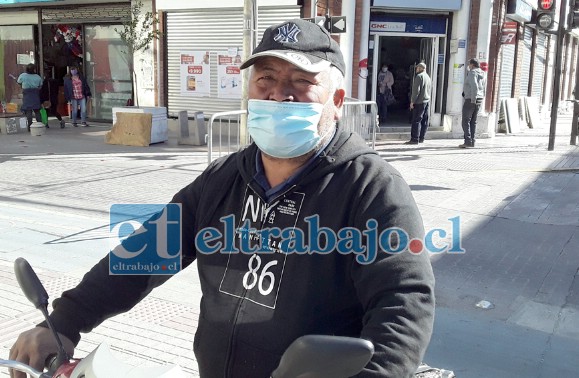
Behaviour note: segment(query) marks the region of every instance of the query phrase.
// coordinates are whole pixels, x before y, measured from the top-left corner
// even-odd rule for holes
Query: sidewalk
[[[382,142],[376,147],[380,154],[404,175],[412,189],[428,229],[448,226],[450,218],[460,216],[463,247],[468,251],[462,255],[432,256],[437,282],[438,314],[434,337],[425,360],[429,364],[455,370],[460,377],[550,377],[576,374],[579,364],[576,358],[563,359],[579,348],[579,284],[575,283],[579,245],[579,148],[569,146],[570,117],[560,116],[555,151],[547,151],[548,129],[527,130],[517,135],[498,135],[494,139],[478,140],[476,149],[459,149],[460,140],[428,140],[421,146],[408,146],[398,142]],[[5,358],[17,334],[40,321],[40,313],[29,304],[16,286],[12,271],[12,261],[19,256],[26,257],[37,270],[52,299],[77,282],[108,250],[108,210],[112,203],[166,203],[177,190],[186,185],[206,167],[206,149],[199,147],[177,145],[175,140],[147,147],[114,146],[103,143],[104,134],[111,125],[96,125],[86,128],[50,128],[45,136],[35,137],[24,134],[0,135],[0,315],[0,358]],[[190,377],[198,376],[192,346],[199,310],[200,290],[195,267],[180,273],[129,312],[106,321],[93,332],[83,337],[77,352],[81,357],[105,339],[120,360],[135,364],[179,363]],[[494,309],[482,309],[475,306],[481,300],[492,302]]]

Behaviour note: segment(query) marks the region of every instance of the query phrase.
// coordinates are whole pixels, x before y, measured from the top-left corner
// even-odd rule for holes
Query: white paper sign
[[[17,64],[20,65],[27,65],[31,63],[31,58],[29,54],[17,54]]]
[[[228,98],[241,99],[241,82],[242,78],[240,69],[241,61],[240,55],[231,56],[229,55],[218,55],[218,98]]]
[[[181,88],[181,94],[188,96],[196,96],[201,97],[210,95],[210,76],[209,51],[188,51],[180,53],[180,66]]]

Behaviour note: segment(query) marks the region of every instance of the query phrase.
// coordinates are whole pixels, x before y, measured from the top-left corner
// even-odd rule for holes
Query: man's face
[[[296,66],[284,60],[273,57],[265,57],[260,59],[254,64],[249,85],[249,98],[254,99],[278,101],[313,102],[325,103],[327,99],[329,90],[329,78],[324,77],[324,73],[312,73],[302,70]]]
[[[343,104],[345,92],[342,88],[332,92],[331,78],[329,70],[319,73],[312,73],[305,71],[286,61],[275,57],[263,57],[256,61],[252,68],[251,76],[249,82],[248,95],[249,99],[265,100],[283,102],[292,102],[319,103],[324,105],[318,127],[318,134],[329,137],[330,132],[341,115],[340,110]],[[285,160],[290,160],[303,163],[311,153],[299,157]],[[316,147],[320,147],[324,142],[323,138]]]
[[[307,72],[284,60],[273,57],[262,57],[253,66],[248,91],[249,99],[269,100],[274,101],[309,102],[315,102],[327,105],[324,109],[320,123],[329,118],[332,122],[339,118],[338,110],[343,104],[343,91],[336,91],[331,94],[331,79],[328,72],[314,73]]]

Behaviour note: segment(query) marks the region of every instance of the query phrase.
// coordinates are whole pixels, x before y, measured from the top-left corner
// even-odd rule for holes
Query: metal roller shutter
[[[243,8],[220,8],[178,13],[167,13],[166,35],[167,41],[167,60],[168,111],[169,115],[176,116],[179,111],[187,110],[191,116],[197,111],[203,111],[206,116],[211,116],[213,113],[240,109],[240,99],[228,99],[218,98],[217,55],[235,47],[241,49],[243,45]],[[209,97],[196,97],[182,96],[180,88],[180,51],[209,51],[211,70]],[[265,29],[270,26],[288,19],[300,17],[300,6],[292,7],[260,7],[258,11],[258,33],[260,37]]]
[[[546,53],[547,49],[547,43],[548,39],[546,38],[545,34],[539,33],[537,36],[537,43],[533,66],[534,64],[531,94],[531,96],[542,100],[543,85],[545,70]]]
[[[515,44],[506,44],[502,46],[501,51],[500,85],[499,88],[499,100],[512,97],[512,89],[514,68],[515,58]]]
[[[529,87],[530,73],[532,52],[533,34],[533,29],[525,26],[524,35],[524,40],[522,46],[522,63],[520,81],[520,88],[519,92],[520,96],[527,96],[529,91]]]

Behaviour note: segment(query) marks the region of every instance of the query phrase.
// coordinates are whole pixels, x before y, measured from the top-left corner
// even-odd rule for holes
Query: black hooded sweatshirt
[[[428,254],[378,252],[373,263],[363,264],[356,261],[357,253],[344,253],[355,244],[340,245],[341,254],[334,250],[324,253],[284,253],[280,238],[266,238],[271,253],[252,254],[240,253],[201,253],[196,249],[195,236],[206,227],[214,227],[224,232],[225,224],[220,218],[233,214],[237,226],[247,219],[251,228],[301,229],[307,242],[313,214],[319,217],[318,231],[324,226],[336,232],[347,227],[380,232],[391,227],[401,227],[411,238],[422,238],[424,234],[422,220],[410,190],[403,178],[358,136],[338,131],[330,144],[288,189],[266,202],[264,192],[254,179],[256,168],[256,146],[252,145],[241,151],[215,161],[189,185],[175,195],[172,202],[182,204],[182,249],[184,267],[197,260],[202,292],[201,308],[194,348],[201,378],[234,377],[270,377],[285,349],[298,337],[307,334],[321,334],[359,337],[372,341],[376,353],[359,377],[411,377],[422,358],[431,336],[434,313],[434,280]],[[59,331],[78,344],[81,332],[88,332],[107,318],[130,309],[154,288],[168,279],[164,276],[109,276],[108,255],[87,273],[80,284],[54,301],[51,317]],[[318,250],[323,250],[327,240],[321,235]]]

